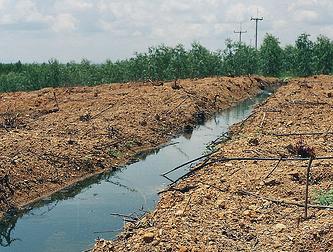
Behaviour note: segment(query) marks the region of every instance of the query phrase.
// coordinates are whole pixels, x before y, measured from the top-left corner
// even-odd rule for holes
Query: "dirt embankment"
[[[332,131],[333,109],[333,77],[320,76],[310,78],[293,80],[286,86],[282,87],[264,104],[256,109],[250,118],[243,123],[232,127],[233,139],[219,146],[219,151],[211,157],[211,161],[227,157],[279,157],[276,161],[241,160],[237,161],[218,161],[203,168],[177,185],[177,189],[194,188],[190,190],[174,190],[163,193],[155,211],[141,219],[138,223],[129,225],[115,242],[101,240],[96,243],[95,252],[104,251],[177,251],[181,252],[208,251],[333,251],[333,217],[331,211],[309,207],[308,219],[304,219],[304,206],[306,179],[306,172],[309,161],[279,161],[280,158],[294,158],[298,155],[322,157],[333,156],[333,135]],[[333,160],[314,160],[311,167],[309,190],[310,204],[316,204],[316,191],[332,189],[333,169]]]
[[[28,203],[62,188],[84,178],[127,162],[137,153],[145,149],[157,146],[167,141],[172,135],[181,131],[185,125],[193,125],[204,116],[208,116],[212,113],[227,107],[258,92],[263,85],[267,85],[274,80],[245,77],[243,78],[208,78],[200,80],[181,80],[180,86],[169,83],[159,86],[138,83],[126,84],[103,85],[95,87],[84,87],[48,89],[33,92],[1,93],[0,99],[0,216],[5,212],[19,208]]]

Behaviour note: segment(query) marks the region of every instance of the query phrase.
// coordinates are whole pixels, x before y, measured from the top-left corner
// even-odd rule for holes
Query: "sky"
[[[306,32],[310,34],[313,41],[320,33],[333,39],[333,0],[327,0],[233,0],[0,0],[0,62],[45,62],[52,58],[56,58],[62,62],[67,62],[73,60],[78,61],[85,58],[97,63],[102,62],[108,59],[114,60],[127,58],[133,56],[134,52],[146,52],[148,47],[163,44],[171,46],[181,43],[188,49],[193,41],[198,41],[210,50],[223,49],[227,38],[238,40],[238,35],[233,32],[240,29],[240,22],[247,33],[243,34],[243,42],[254,45],[255,37],[255,23],[249,19],[257,16],[265,18],[259,24],[259,44],[268,32],[280,38],[281,45],[285,45],[294,42],[299,34]]]

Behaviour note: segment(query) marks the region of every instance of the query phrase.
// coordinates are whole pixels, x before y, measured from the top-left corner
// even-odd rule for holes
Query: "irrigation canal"
[[[51,197],[35,204],[33,208],[20,216],[13,217],[0,224],[0,251],[9,252],[21,252],[25,251],[44,252],[82,251],[92,247],[95,239],[101,237],[113,240],[123,227],[123,219],[109,214],[114,213],[129,214],[135,212],[142,215],[142,211],[148,211],[153,209],[159,199],[157,192],[166,187],[169,181],[159,175],[170,169],[197,157],[206,151],[206,145],[228,130],[229,126],[246,118],[251,112],[255,105],[263,101],[270,95],[269,91],[264,91],[256,97],[246,100],[231,108],[224,111],[202,125],[196,127],[191,135],[183,135],[171,140],[173,144],[143,156],[139,162],[127,166],[121,169],[97,176],[80,183],[74,187],[55,194]],[[170,178],[177,178],[188,171],[190,167],[185,167],[172,174]]]

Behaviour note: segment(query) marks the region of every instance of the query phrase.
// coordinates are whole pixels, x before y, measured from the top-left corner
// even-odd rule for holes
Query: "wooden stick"
[[[170,174],[168,173],[172,173],[172,172],[177,170],[185,166],[194,162],[210,156],[216,152],[212,152],[212,153],[207,154],[194,159],[182,164],[183,165],[180,165],[174,168],[173,169],[161,174],[163,176]]]
[[[282,112],[282,110],[274,109],[265,109],[263,110],[264,112],[277,113]]]
[[[308,197],[309,185],[310,171],[313,159],[314,158],[310,157],[309,162],[307,168],[306,186],[305,195],[305,207],[304,218],[307,219],[308,215]]]
[[[183,216],[186,211],[188,206],[189,206],[192,196],[192,194],[191,194],[186,204],[184,209],[183,210],[182,214]]]
[[[56,95],[55,91],[54,93],[53,91],[55,102],[56,102],[56,106],[59,112],[59,110],[60,110],[58,101]]]
[[[227,189],[223,189],[212,184],[200,181],[197,183],[200,183],[204,185],[206,185],[215,189],[221,192],[225,192],[226,190]]]
[[[115,216],[127,218],[129,218],[133,220],[137,220],[139,219],[130,215],[121,214],[117,213],[110,213],[110,215]]]
[[[215,144],[213,143],[220,141],[221,138],[230,137],[228,136],[229,132],[225,132],[223,133],[216,138],[215,140],[211,141],[211,144]]]
[[[200,170],[205,167],[211,164],[213,164],[216,162],[214,161],[208,162],[208,159],[205,161],[201,164],[188,172],[177,179],[172,183],[172,185],[171,183],[169,188],[172,188],[173,185],[177,183],[177,182],[194,173],[199,170]]]
[[[115,229],[117,230],[113,230],[99,231],[94,231],[93,234],[98,234],[109,233],[120,232],[124,229]]]
[[[305,205],[301,203],[288,201],[277,199],[272,198],[259,195],[258,195],[254,193],[243,190],[239,190],[238,193],[243,195],[247,195],[256,197],[260,199],[270,201],[277,204],[290,205],[301,207],[305,207]],[[333,206],[315,205],[308,204],[307,208],[315,208],[323,210],[333,210]]]
[[[243,150],[244,153],[252,153],[250,152],[257,154],[257,155],[261,155],[261,153],[256,150],[251,150],[253,149],[249,150]]]
[[[245,123],[246,122],[251,118],[258,112],[256,111],[255,111],[251,113],[247,118],[243,120],[239,126],[241,129]],[[238,133],[241,131],[239,130],[237,133]]]
[[[297,132],[293,133],[283,133],[279,134],[271,133],[269,134],[277,137],[288,136],[301,136],[310,135],[308,136],[315,135],[326,135],[333,134],[333,132],[307,132],[301,133],[303,132],[298,133]]]
[[[294,101],[290,101],[289,104],[296,105],[328,105],[328,103],[326,102],[320,102],[316,101],[318,102],[310,101],[300,100],[296,100]]]
[[[270,172],[271,173],[267,173],[269,174],[263,179],[265,180],[276,170],[278,166],[281,162],[282,161],[282,157],[281,157],[277,164],[275,166]]]
[[[222,134],[214,140],[210,142],[210,145],[216,145],[220,143],[222,141],[224,140],[222,140],[223,138],[227,139],[231,139],[229,135],[229,132],[225,132]]]
[[[330,134],[331,126],[329,127],[328,128],[325,134],[324,135],[325,138]]]
[[[243,169],[243,167],[241,167],[231,172],[228,176],[230,177],[237,173],[239,171]]]
[[[173,189],[173,187],[176,183],[192,174],[208,165],[215,163],[214,161],[208,162],[210,160],[206,159],[203,163],[186,173],[174,181],[170,184],[169,184],[167,188],[163,190],[158,192],[158,194],[161,194],[169,191]]]
[[[179,107],[186,102],[189,98],[188,95],[185,99],[176,106],[170,110],[164,113],[165,115],[169,115],[170,114]]]
[[[123,218],[124,222],[136,223],[137,221],[138,220],[132,219]]]
[[[89,252],[93,251],[93,248],[89,249],[87,249],[80,252]]]
[[[171,146],[179,144],[181,142],[174,142],[170,143],[162,144],[155,148],[153,149],[160,149]]]
[[[110,105],[101,111],[96,114],[97,115],[92,116],[90,120],[91,120],[95,119],[103,113],[110,109],[115,105],[113,104]]]
[[[262,120],[260,124],[260,128],[262,128],[266,117],[266,113],[265,111],[262,119]]]

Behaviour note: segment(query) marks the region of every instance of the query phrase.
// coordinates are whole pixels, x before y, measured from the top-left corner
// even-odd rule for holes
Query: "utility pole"
[[[238,31],[234,31],[234,33],[238,33],[239,35],[239,43],[243,42],[242,41],[242,35],[243,33],[247,33],[247,31],[243,31],[242,28],[242,24],[240,24],[240,30]]]
[[[263,19],[263,17],[259,18],[258,16],[255,18],[251,17],[251,20],[249,21],[256,21],[256,26],[255,41],[255,47],[257,51],[258,48],[258,21],[262,21]]]

